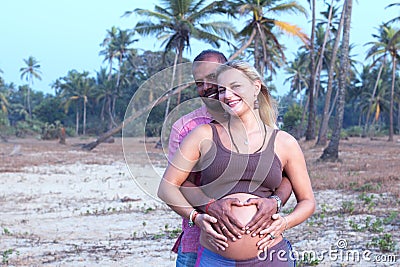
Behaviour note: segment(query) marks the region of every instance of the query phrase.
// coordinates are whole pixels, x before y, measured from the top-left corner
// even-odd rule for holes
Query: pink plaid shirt
[[[168,158],[171,160],[174,154],[178,150],[179,145],[186,135],[187,135],[195,128],[200,125],[210,123],[212,120],[211,114],[207,110],[207,108],[203,105],[202,107],[191,112],[183,116],[173,124],[170,135],[169,142],[169,147]],[[197,226],[191,227],[187,226],[189,221],[187,218],[183,218],[182,224],[182,228],[183,232],[178,239],[175,244],[172,250],[176,253],[179,245],[181,243],[182,252],[193,252],[197,253],[197,251],[199,244],[200,230]]]

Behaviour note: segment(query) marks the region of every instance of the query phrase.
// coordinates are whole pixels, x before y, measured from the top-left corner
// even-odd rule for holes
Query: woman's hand
[[[261,231],[260,232],[260,237],[264,238],[258,242],[257,245],[259,250],[263,250],[271,246],[275,238],[282,234],[284,231],[286,227],[286,222],[284,218],[279,214],[274,214],[272,217],[273,221],[271,225],[265,229]]]
[[[238,237],[240,239],[244,232],[244,225],[232,214],[231,209],[232,206],[243,206],[243,203],[239,199],[235,198],[226,198],[220,199],[215,201],[210,204],[208,208],[207,213],[217,219],[217,222],[214,228],[218,233],[223,235],[227,237],[231,240],[235,242]]]
[[[257,235],[264,229],[268,227],[272,222],[271,216],[276,213],[277,209],[277,204],[276,206],[275,200],[268,198],[249,198],[244,204],[245,206],[256,205],[257,207],[257,212],[246,226],[246,234],[252,233],[253,237]]]
[[[217,219],[207,214],[205,214],[201,213],[196,216],[195,219],[194,223],[200,228],[202,232],[206,234],[206,238],[209,244],[218,250],[222,250],[224,251],[228,246],[227,241],[227,237],[215,231],[213,227],[217,222]]]

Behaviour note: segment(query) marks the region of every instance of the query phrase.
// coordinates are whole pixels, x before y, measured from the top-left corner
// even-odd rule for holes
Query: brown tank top
[[[220,139],[215,124],[209,123],[212,129],[213,139],[213,146],[200,158],[201,178],[200,182],[203,190],[208,196],[217,199],[235,193],[249,193],[261,197],[269,197],[280,184],[282,180],[282,176],[281,163],[274,151],[274,144],[276,135],[278,130],[274,129],[266,148],[259,153],[247,154],[241,154],[230,150],[223,145]]]

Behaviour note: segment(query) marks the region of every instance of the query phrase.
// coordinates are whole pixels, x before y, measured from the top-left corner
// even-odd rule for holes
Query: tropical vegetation
[[[157,72],[190,60],[184,58],[184,51],[190,51],[193,39],[218,49],[224,43],[229,46],[229,59],[244,58],[252,62],[265,78],[272,91],[277,70],[282,69],[286,71],[286,83],[291,89],[285,96],[276,96],[280,104],[280,119],[283,123],[282,127],[298,138],[304,138],[326,147],[321,159],[338,159],[339,139],[351,135],[372,138],[378,135],[387,136],[387,141],[393,141],[400,130],[400,83],[399,78],[400,34],[398,26],[399,16],[377,26],[368,43],[364,44],[368,49],[363,62],[356,62],[352,51],[354,44],[350,43],[352,10],[357,9],[357,3],[351,0],[324,0],[324,9],[318,11],[316,1],[249,0],[212,1],[200,0],[159,0],[152,11],[139,8],[125,12],[126,17],[132,14],[139,16],[139,22],[128,29],[121,29],[113,26],[107,30],[99,48],[99,56],[103,57],[106,67],[102,66],[94,73],[72,69],[64,77],[60,77],[53,82],[54,95],[32,90],[35,79],[41,79],[41,60],[29,55],[20,69],[21,78],[26,84],[19,86],[4,80],[0,68],[0,136],[3,141],[14,135],[21,137],[32,134],[46,136],[47,130],[56,127],[64,127],[70,136],[86,135],[99,136],[107,132],[117,135],[130,100],[139,87]],[[195,90],[189,87],[152,108],[145,131],[147,136],[159,136],[165,115],[179,103],[196,95]],[[280,14],[311,14],[311,29],[302,29],[297,25],[278,19]],[[302,44],[295,53],[294,60],[286,60],[287,50],[281,39],[283,34],[298,37]],[[154,36],[160,45],[160,51],[141,51],[134,47],[141,36]],[[387,6],[391,9],[400,7],[397,2]],[[150,91],[149,101],[155,101]],[[180,72],[172,74],[180,78]],[[309,37],[304,31],[310,31]]]

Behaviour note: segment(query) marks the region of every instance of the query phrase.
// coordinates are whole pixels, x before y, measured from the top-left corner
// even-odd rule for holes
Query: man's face
[[[214,59],[209,59],[210,61],[199,61],[193,63],[193,74],[197,90],[200,97],[205,97],[214,99],[218,99],[218,92],[216,82],[216,77],[215,72],[217,67],[221,64],[216,61],[212,61]]]
[[[218,100],[218,87],[216,83],[216,77],[215,72],[218,66],[222,64],[215,59],[211,58],[206,61],[198,61],[193,63],[193,74],[195,81],[196,88],[199,95],[203,100],[209,110],[210,109],[216,111],[220,110],[220,104]]]

